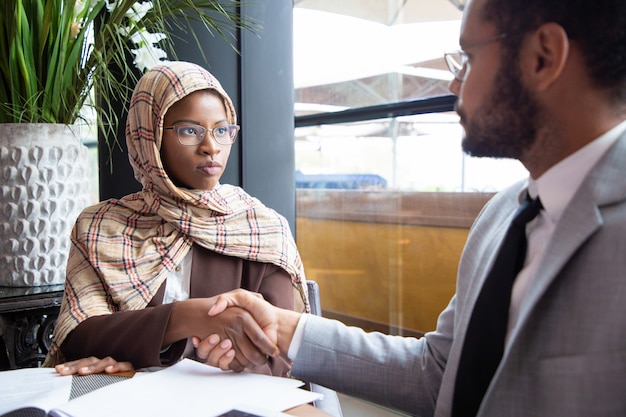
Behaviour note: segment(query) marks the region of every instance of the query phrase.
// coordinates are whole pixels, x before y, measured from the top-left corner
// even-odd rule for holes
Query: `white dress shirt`
[[[176,266],[174,270],[169,273],[166,279],[166,286],[164,295],[163,304],[171,303],[172,302],[185,300],[189,298],[190,286],[191,270],[193,254],[193,247],[185,256],[180,264]]]
[[[163,301],[163,305],[177,301],[181,301],[189,299],[190,293],[190,284],[193,253],[194,249],[192,248],[185,256],[180,264],[176,266],[174,270],[169,273],[166,279],[166,286]],[[194,348],[190,338],[188,338],[184,352],[182,357],[191,357],[194,350]],[[168,347],[162,351],[169,349],[169,345]]]

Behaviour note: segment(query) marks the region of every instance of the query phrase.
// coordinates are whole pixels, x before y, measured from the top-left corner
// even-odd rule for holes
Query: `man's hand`
[[[245,306],[256,312],[258,324],[268,338],[277,344],[278,332],[278,318],[274,315],[276,308],[272,305],[264,301],[262,295],[241,289],[237,289],[217,296],[217,302],[209,311],[209,316],[217,318],[228,313],[233,308],[238,309]],[[250,362],[237,348],[235,339],[225,338],[219,334],[213,334],[203,339],[196,336],[191,340],[196,350],[196,359],[211,366],[218,367],[223,370],[229,370],[240,372],[251,366]]]
[[[112,358],[108,357],[101,359],[94,356],[64,363],[55,366],[55,371],[61,375],[72,375],[76,374],[83,375],[88,375],[98,373],[105,373],[110,374],[122,372],[134,371],[133,365],[129,362],[119,362]]]
[[[232,341],[233,347],[237,353],[237,359],[243,368],[266,364],[268,356],[277,356],[280,352],[276,344],[276,336],[268,337],[264,329],[260,327],[251,314],[242,308],[234,306],[218,315],[211,316],[207,313],[216,302],[219,296],[207,298],[197,298],[176,302],[173,307],[163,340],[163,346],[194,336],[202,340],[215,333],[222,339],[228,339]],[[205,361],[201,354],[197,354],[197,359],[203,362]]]
[[[269,339],[275,342],[281,352],[287,352],[300,317],[300,313],[276,307],[267,302],[256,294],[242,289],[238,289],[218,296],[216,302],[209,310],[209,316],[215,317],[220,315],[234,307],[239,307],[249,312]],[[232,342],[236,345],[235,341],[231,339]]]
[[[277,356],[279,353],[275,344],[275,338],[269,338],[272,343],[268,343],[268,337],[260,330],[258,325],[249,312],[238,307],[231,307],[221,313],[221,314],[211,317],[206,316],[212,321],[210,328],[215,334],[219,340],[229,340],[230,346],[236,354],[236,359],[233,364],[239,371],[245,368],[266,364],[268,356]],[[207,356],[204,349],[196,350],[196,358],[200,361],[207,363]],[[203,340],[210,342],[214,340],[208,337]]]

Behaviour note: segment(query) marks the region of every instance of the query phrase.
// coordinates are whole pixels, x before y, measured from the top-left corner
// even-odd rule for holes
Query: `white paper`
[[[158,416],[198,416],[207,417],[216,416],[232,409],[250,409],[265,410],[263,416],[277,416],[281,411],[322,398],[320,394],[300,389],[303,383],[299,380],[246,373],[224,372],[218,369],[185,358],[177,364],[163,370],[110,385],[78,398],[58,407],[59,411],[66,415],[76,417],[108,417],[112,415],[135,416],[143,415]]]
[[[47,411],[68,401],[70,395],[72,382],[72,377],[58,375],[53,368],[26,368],[24,369],[4,371],[0,372],[0,414],[24,407],[37,407]]]

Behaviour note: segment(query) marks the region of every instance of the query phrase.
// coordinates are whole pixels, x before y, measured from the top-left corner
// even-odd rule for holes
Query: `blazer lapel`
[[[548,287],[582,244],[602,226],[603,222],[601,211],[603,206],[624,200],[626,196],[626,181],[624,181],[622,163],[626,158],[626,134],[624,134],[591,171],[574,196],[572,202],[564,212],[555,229],[553,238],[547,248],[537,274],[529,286],[527,295],[521,306],[519,320],[511,336],[511,343],[515,343],[519,331],[530,317],[532,311]]]

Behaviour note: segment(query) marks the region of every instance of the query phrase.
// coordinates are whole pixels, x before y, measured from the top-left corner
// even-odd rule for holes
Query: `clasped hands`
[[[254,293],[242,289],[238,289],[206,299],[194,299],[194,302],[203,302],[204,319],[193,320],[198,323],[205,320],[212,325],[201,331],[193,331],[192,343],[196,349],[196,360],[221,369],[239,372],[245,369],[265,364],[269,357],[277,357],[281,351],[286,353],[301,313],[278,308],[265,301],[260,294]],[[89,357],[57,365],[56,370],[59,374],[68,375],[77,373],[82,375],[102,372],[111,373],[133,370],[131,362],[119,362],[110,357],[102,358]],[[168,342],[179,340],[179,336]]]
[[[208,316],[219,319],[225,316],[228,325],[224,327],[222,334],[211,334],[203,339],[197,336],[192,337],[192,341],[196,350],[196,359],[209,365],[219,367],[224,370],[231,370],[239,372],[247,368],[265,364],[268,357],[275,357],[280,354],[279,339],[279,332],[282,310],[264,301],[261,295],[241,289],[218,295],[214,304],[208,311]]]

